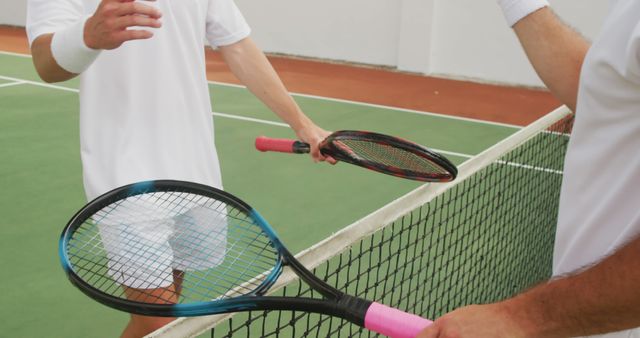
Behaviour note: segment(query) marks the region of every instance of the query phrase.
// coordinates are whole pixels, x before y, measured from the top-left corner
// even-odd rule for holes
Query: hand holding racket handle
[[[433,322],[413,314],[408,313],[374,302],[373,302],[367,311],[365,318],[365,328],[392,338],[414,338],[423,330]]]
[[[310,152],[310,145],[304,142],[299,141],[291,139],[284,139],[272,138],[261,136],[256,138],[255,145],[256,149],[263,152],[267,151],[271,151],[289,153],[298,153],[298,154]]]
[[[414,180],[428,182],[448,182],[454,180],[457,174],[457,168],[447,158],[440,154],[416,143],[393,136],[364,131],[342,130],[331,134],[318,145],[321,154],[334,160],[351,164],[389,175]],[[261,151],[274,151],[288,153],[307,153],[311,150],[309,144],[291,139],[277,139],[261,136],[255,140],[255,147]]]

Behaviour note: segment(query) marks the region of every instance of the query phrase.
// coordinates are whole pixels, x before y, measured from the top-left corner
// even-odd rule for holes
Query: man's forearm
[[[289,94],[279,77],[263,53],[258,49],[250,38],[248,38],[229,46],[225,46],[220,48],[223,58],[234,74],[252,93],[295,130],[305,127],[312,122],[301,112],[298,106]]]
[[[513,27],[530,61],[537,73],[548,88],[556,97],[570,108],[575,111],[580,73],[584,58],[590,45],[582,36],[562,22],[549,8],[545,7],[527,16],[516,23]]]
[[[32,59],[35,67],[39,75],[44,81],[49,83],[66,81],[78,75],[67,71],[60,66],[58,64],[54,58],[51,49],[51,42],[54,34],[46,34],[41,36],[40,36],[32,43],[31,47]]]
[[[577,274],[557,279],[545,284],[540,285],[504,303],[517,320],[527,326],[527,330],[535,336],[546,337],[561,337],[596,334],[640,327],[640,237],[636,239],[599,263]]]
[[[264,54],[253,42],[249,37],[238,42],[220,48],[223,58],[232,71],[249,90],[291,127],[295,131],[297,138],[311,145],[310,154],[314,161],[326,161],[332,164],[336,162],[333,158],[324,156],[320,151],[319,145],[330,133],[318,126],[305,115],[286,89],[284,85]]]
[[[31,47],[34,65],[41,78],[47,82],[56,82],[68,80],[85,71],[96,59],[102,50],[117,48],[128,41],[153,38],[153,33],[143,28],[160,28],[162,24],[159,20],[162,15],[157,9],[141,2],[114,0],[101,0],[94,14],[86,19],[80,18],[74,23],[59,29],[54,33],[44,34],[38,37],[32,42]]]

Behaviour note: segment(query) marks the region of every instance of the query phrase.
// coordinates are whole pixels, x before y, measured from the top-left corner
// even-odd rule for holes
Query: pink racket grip
[[[256,138],[255,143],[256,149],[263,152],[267,151],[271,151],[289,153],[309,153],[309,145],[303,142],[295,140],[289,139],[284,139],[272,138],[261,136]]]
[[[427,327],[432,324],[432,321],[423,318],[419,316],[396,309],[377,303],[373,302],[368,309],[365,318],[365,328],[392,338],[415,338],[423,330]]]

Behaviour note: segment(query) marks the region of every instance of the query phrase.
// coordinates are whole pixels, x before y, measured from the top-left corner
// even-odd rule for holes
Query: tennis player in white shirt
[[[211,104],[205,70],[204,40],[218,48],[231,70],[249,90],[292,127],[299,139],[311,144],[311,155],[315,161],[334,161],[319,154],[318,145],[329,133],[316,125],[304,114],[289,94],[267,59],[250,38],[250,28],[232,0],[168,0],[146,1],[118,0],[28,0],[27,30],[35,67],[42,79],[48,82],[58,82],[80,76],[80,132],[84,187],[89,200],[117,187],[144,180],[167,179],[191,181],[220,188],[222,184],[219,164],[215,146]],[[167,323],[173,318],[158,318],[133,315],[121,337],[140,337]],[[178,293],[181,285],[177,282],[168,290]]]
[[[546,0],[499,0],[508,22],[513,28],[537,73],[553,94],[576,113],[575,122],[566,157],[554,254],[553,279],[512,298],[498,303],[464,307],[443,316],[421,334],[419,338],[466,338],[572,337],[581,336],[615,338],[640,338],[640,194],[640,0],[614,0],[601,32],[592,45],[559,20],[551,10]]]

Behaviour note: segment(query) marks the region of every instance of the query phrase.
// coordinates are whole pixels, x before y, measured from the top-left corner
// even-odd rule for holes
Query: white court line
[[[456,120],[475,123],[518,129],[522,129],[524,127],[515,125],[470,118],[435,113],[415,110],[391,106],[382,105],[349,100],[334,98],[319,96],[315,95],[290,92],[291,95],[300,97],[323,100],[340,103],[356,105],[373,108],[392,110],[400,112],[430,116],[439,118]],[[212,81],[207,81],[211,84],[237,88],[246,89],[246,86]]]
[[[35,81],[24,80],[0,75],[0,79],[15,81],[11,84],[27,84],[49,88],[54,89],[61,90],[78,93],[79,91],[78,89],[44,83],[39,82]],[[270,125],[285,127],[289,128],[289,125],[283,123],[265,120],[252,118],[233,115],[217,112],[212,112],[213,115],[216,116],[227,118],[253,122]],[[1,88],[4,85],[0,85]]]
[[[31,58],[31,55],[28,54],[16,53],[4,51],[0,51],[0,55],[1,54],[12,56],[27,58]]]
[[[433,115],[437,117],[451,118],[473,122],[493,124],[497,123],[478,120],[441,115],[399,108],[350,101],[303,94],[295,94],[295,95],[331,101],[369,106],[378,108],[389,109],[413,113],[428,115]],[[7,76],[0,75],[0,79],[14,81],[13,85],[24,84],[29,84],[49,88],[68,91],[78,93],[78,89],[55,85],[34,81],[25,80]],[[217,112],[211,112],[215,116],[232,119],[252,122],[281,127],[289,128],[288,124],[284,123],[228,114]],[[528,165],[512,162],[499,161],[497,162],[511,166],[562,175],[562,171]],[[430,148],[434,151],[444,155],[455,156],[469,159],[475,156],[446,150]],[[209,81],[209,83],[232,87],[247,88],[243,86]],[[26,57],[30,57],[30,55],[22,54],[18,54],[0,51],[0,54],[5,54]],[[496,124],[521,129],[523,127],[501,124]],[[0,85],[2,87],[10,84]]]
[[[559,175],[563,175],[563,171],[547,168],[536,166],[522,164],[515,162],[500,160],[499,160],[495,162],[501,164],[505,164],[509,166],[520,168],[528,169],[538,171],[554,174]]]
[[[313,95],[291,92],[290,94],[294,96],[328,101],[349,104],[362,106],[366,107],[393,110],[400,112],[430,116],[439,118],[456,120],[477,123],[497,126],[518,129],[522,129],[522,126],[515,125],[470,118],[461,117],[457,116],[440,114],[409,109],[390,106],[374,104],[356,101]],[[241,85],[213,81],[208,81],[208,83],[221,86],[246,89],[246,87]],[[0,55],[2,54],[27,58],[32,57],[27,54],[23,54],[0,51]]]
[[[252,122],[281,127],[290,128],[287,124],[279,122],[253,118],[234,115],[217,112],[212,112],[213,116]],[[26,80],[10,77],[0,75],[0,79],[14,81],[15,84],[29,84],[49,88],[73,92],[78,93],[80,90],[72,88],[33,81]],[[471,158],[475,155],[473,155],[431,148],[434,151],[446,155],[467,158]],[[514,163],[507,163],[507,165],[513,166],[517,166],[535,170],[550,171],[550,169],[540,168]]]
[[[4,88],[14,86],[25,84],[25,82],[23,81],[14,81],[16,82],[11,82],[3,84],[0,84],[0,88]]]
[[[260,119],[245,117],[233,115],[217,112],[212,112],[213,115],[216,116],[234,119],[253,122],[264,124],[290,128],[289,124]]]
[[[215,116],[246,121],[270,125],[282,127],[291,128],[287,124],[279,122],[272,121],[241,116],[233,115],[217,112],[211,112]],[[72,88],[56,85],[54,85],[33,81],[24,80],[0,75],[0,79],[4,79],[13,81],[18,82],[22,81],[23,83],[28,84],[45,87],[53,89],[63,90],[78,93],[80,90]],[[431,149],[442,154],[466,158],[471,158],[473,155],[447,151],[438,149]]]
[[[464,154],[462,153],[454,152],[438,149],[433,148],[429,148],[429,149],[441,154],[459,157],[466,158],[468,159],[474,157],[475,155]]]
[[[62,90],[72,92],[78,93],[80,91],[78,89],[55,85],[34,81],[24,80],[0,75],[0,79],[15,81],[11,84],[27,84],[44,87],[52,89]],[[289,128],[289,125],[283,123],[265,120],[252,118],[233,115],[217,112],[212,112],[212,115],[227,118],[248,121],[270,125],[285,127]]]
[[[33,81],[0,75],[0,79],[3,79],[12,81],[17,82],[21,82],[24,84],[29,84],[48,88],[67,91],[74,92],[79,92],[79,90],[77,89],[62,86],[49,84],[41,82]]]
[[[253,118],[234,115],[217,112],[211,112],[214,116],[251,122],[288,128],[290,126],[284,123],[260,119]],[[0,75],[0,79],[15,81],[11,84],[29,84],[49,88],[79,93],[78,89],[38,82],[14,78]],[[510,161],[507,165],[525,168],[535,170],[555,173],[559,175],[563,172],[554,170],[515,163]],[[431,148],[434,151],[446,155],[467,158],[472,158],[474,155],[467,154]],[[0,85],[1,88],[4,85]]]
[[[266,120],[252,118],[235,116],[236,115],[231,115],[218,112],[211,113],[215,116],[225,117],[235,119],[271,125],[289,128],[291,127],[287,124],[278,122],[274,122]],[[471,155],[460,153],[442,150],[439,149],[429,148],[434,151],[442,154],[460,157],[469,158],[474,157]]]
[[[555,174],[559,175],[563,175],[562,171],[542,167],[523,164],[516,162],[500,160],[497,160],[496,163],[502,164],[513,167],[527,169]],[[252,118],[236,116],[217,112],[211,113],[216,116],[224,117],[234,119],[266,124],[283,127],[290,128],[288,124]],[[433,148],[428,148],[431,150],[438,153],[446,155],[460,157],[464,158],[469,159],[475,156],[467,154],[449,151]]]

